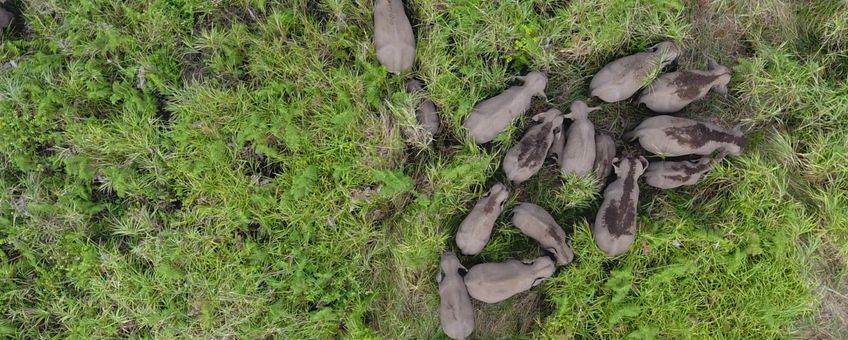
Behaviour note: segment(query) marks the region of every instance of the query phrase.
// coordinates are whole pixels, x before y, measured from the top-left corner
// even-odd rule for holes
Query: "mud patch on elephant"
[[[673,80],[671,85],[677,88],[674,94],[683,99],[693,100],[699,96],[703,88],[707,87],[721,75],[704,75],[693,72],[682,71]]]
[[[679,163],[672,163],[670,167],[672,171],[681,172],[688,175],[693,175],[705,171],[709,170],[711,166],[710,162],[690,161],[691,162]]]
[[[669,137],[682,144],[695,148],[699,148],[705,146],[708,142],[726,143],[738,145],[744,148],[746,142],[744,137],[739,137],[720,131],[714,130],[702,124],[693,124],[693,125],[682,127],[671,127],[662,130]]]
[[[553,128],[553,123],[547,121],[541,128],[538,133],[526,139],[522,139],[519,146],[518,163],[520,167],[524,167],[531,168],[536,166],[544,160],[547,152],[546,148],[548,141],[547,135],[548,136]]]
[[[486,203],[484,207],[484,212],[487,213],[492,213],[497,205],[498,205],[498,201],[497,198],[498,192],[491,191],[488,195]]]
[[[565,240],[558,234],[556,229],[560,227],[553,225],[547,225],[547,226],[546,230],[549,236],[555,240],[556,244],[565,244]]]
[[[635,225],[635,210],[636,202],[633,201],[632,194],[636,185],[635,166],[631,165],[625,178],[622,195],[621,199],[612,199],[609,207],[604,213],[604,221],[608,226],[610,234],[616,237],[623,235],[631,235],[634,233],[629,230],[630,226]]]

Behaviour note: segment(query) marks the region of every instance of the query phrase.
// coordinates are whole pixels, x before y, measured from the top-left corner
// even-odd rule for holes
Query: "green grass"
[[[750,150],[721,164],[695,187],[660,192],[642,185],[638,238],[629,254],[609,260],[595,247],[588,228],[599,202],[593,178],[561,178],[552,164],[512,192],[507,209],[522,200],[545,206],[571,235],[577,259],[539,287],[495,305],[478,304],[475,337],[596,338],[848,338],[848,34],[848,5],[841,1],[611,0],[533,1],[418,0],[406,2],[416,32],[418,53],[414,71],[394,77],[379,65],[372,50],[371,1],[40,0],[6,2],[24,14],[21,25],[2,34],[0,82],[0,334],[5,337],[388,338],[440,338],[436,276],[439,254],[455,248],[452,234],[478,197],[495,181],[505,181],[499,162],[531,122],[525,116],[491,145],[476,146],[460,126],[474,104],[514,84],[513,77],[534,69],[548,72],[547,102],[535,99],[529,115],[551,106],[566,110],[571,101],[585,98],[590,77],[608,61],[671,38],[682,46],[679,68],[704,68],[709,57],[734,69],[728,97],[712,94],[681,113],[727,125],[744,122],[751,142]],[[501,216],[491,242],[480,256],[461,258],[464,264],[539,256],[539,249]],[[414,131],[415,96],[404,92],[405,77],[420,77],[441,113],[443,131],[431,140]],[[649,114],[624,102],[604,105],[589,118],[615,138]],[[621,144],[626,155],[640,152],[634,144]]]

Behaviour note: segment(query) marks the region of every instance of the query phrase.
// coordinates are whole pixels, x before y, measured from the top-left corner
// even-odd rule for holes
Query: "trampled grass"
[[[535,0],[530,1],[418,0],[405,2],[418,39],[415,70],[394,77],[379,65],[372,51],[371,1],[305,0],[6,1],[3,5],[22,14],[13,30],[3,31],[0,52],[0,286],[0,335],[21,338],[65,337],[440,338],[436,276],[439,254],[454,247],[453,232],[482,192],[496,181],[505,181],[499,162],[531,122],[524,116],[492,144],[477,147],[466,135],[460,124],[476,103],[516,83],[514,77],[535,69],[548,72],[547,100],[535,99],[529,115],[551,106],[564,110],[572,100],[585,98],[590,77],[608,61],[670,38],[684,48],[677,68],[704,68],[709,57],[735,70],[729,92],[688,106],[681,114],[728,125],[744,122],[752,147],[721,164],[696,186],[663,192],[642,186],[638,237],[629,254],[608,260],[595,248],[588,226],[599,203],[593,178],[561,178],[552,164],[521,186],[512,186],[507,208],[524,199],[546,207],[571,236],[577,260],[537,288],[495,305],[478,304],[474,337],[599,338],[848,338],[848,59],[848,5],[841,1]],[[505,212],[496,225],[492,241],[478,258],[462,258],[464,264],[539,256],[538,247],[512,226]],[[598,129],[611,134],[627,155],[641,152],[636,145],[622,143],[618,137],[650,113],[623,101],[590,114]],[[405,77],[419,77],[441,113],[443,131],[432,138],[414,132],[415,97],[405,92]]]

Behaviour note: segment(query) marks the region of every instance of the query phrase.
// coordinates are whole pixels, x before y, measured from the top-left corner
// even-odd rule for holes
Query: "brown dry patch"
[[[643,106],[638,108],[629,100],[612,103],[604,103],[597,99],[594,99],[586,103],[591,106],[600,106],[603,108],[589,114],[589,119],[593,122],[596,132],[603,132],[608,134],[613,140],[618,149],[619,157],[626,155],[636,155],[640,153],[641,149],[637,143],[631,143],[622,139],[621,136],[624,132],[630,130],[648,117],[656,115]]]
[[[749,46],[745,45],[744,32],[740,24],[731,13],[727,13],[726,9],[719,12],[708,0],[691,0],[687,2],[696,2],[696,4],[687,7],[687,15],[692,27],[678,62],[684,68],[699,68],[710,57],[720,61],[734,61],[739,58],[751,56],[752,52]]]
[[[592,42],[590,37],[582,35],[572,35],[573,39],[568,40],[566,47],[559,49],[557,52],[560,57],[567,60],[580,60],[581,58],[585,58],[595,52]],[[571,31],[575,32],[576,28]]]
[[[256,23],[265,21],[265,11],[260,10],[251,6],[222,6],[212,11],[205,13],[196,23],[193,31],[197,32],[214,27],[230,27],[239,23],[245,24],[249,27],[254,27]]]
[[[188,307],[187,316],[192,317],[199,315],[202,311],[205,305],[206,305],[206,301],[203,299],[200,299],[192,301]]]
[[[364,157],[361,165],[367,168],[386,168],[390,169],[399,167],[407,158],[406,151],[399,135],[399,131],[398,124],[390,112],[382,112],[381,114],[375,115],[369,115],[365,117],[366,123],[364,133],[365,140],[378,142],[374,147],[375,152]]]
[[[821,303],[816,314],[809,319],[806,324],[800,327],[799,338],[810,339],[848,339],[848,269],[848,259],[843,258],[839,253],[836,246],[832,244],[823,244],[811,266],[812,273],[807,273],[812,276],[813,288],[818,295]]]
[[[538,286],[530,290],[516,295],[504,301],[493,304],[486,304],[472,299],[475,309],[475,329],[471,337],[479,339],[489,339],[502,338],[506,335],[517,337],[530,335],[539,317],[539,308],[542,301],[542,294]]]
[[[720,64],[732,69],[739,59],[750,57],[754,54],[750,40],[746,37],[744,23],[738,20],[741,10],[739,6],[723,7],[718,6],[714,1],[698,0],[689,0],[685,2],[686,16],[691,25],[691,29],[684,41],[678,61],[679,69],[703,69],[709,58],[713,58]],[[732,94],[725,97],[714,95],[708,96],[707,100],[695,101],[682,110],[679,114],[732,125],[743,119],[755,116],[756,109],[741,102],[738,97],[732,95],[735,84],[732,80],[729,85]]]
[[[118,333],[122,336],[127,336],[135,334],[137,329],[139,329],[139,325],[136,321],[132,320],[122,322],[118,329]]]
[[[201,83],[206,79],[212,77],[212,71],[206,66],[204,64],[203,60],[206,58],[202,52],[188,52],[182,54],[180,58],[181,70],[181,78],[184,83]]]
[[[411,268],[400,263],[396,263],[399,259],[393,259],[388,263],[375,267],[373,272],[374,278],[381,278],[386,285],[387,290],[378,295],[372,304],[372,308],[377,306],[391,310],[395,314],[395,318],[402,319],[405,325],[413,329],[434,329],[440,333],[438,315],[436,318],[426,317],[417,318],[413,316],[433,315],[431,313],[438,313],[439,303],[438,285],[436,281],[436,272],[425,268]],[[398,320],[382,319],[376,316],[384,315],[387,311],[380,311],[371,309],[365,316],[365,323],[379,334],[391,334],[392,324]],[[439,270],[438,266],[434,266],[435,270]]]
[[[367,185],[369,186],[364,186],[350,189],[348,194],[352,202],[356,203],[361,202],[370,202],[370,198],[375,194],[380,193],[378,189],[371,185]]]
[[[258,153],[250,141],[237,153],[237,160],[238,166],[244,175],[250,177],[255,178],[257,184],[264,185],[279,174],[284,172],[285,168],[282,164],[274,162],[263,154]]]
[[[650,246],[647,242],[643,241],[642,243],[641,252],[643,256],[645,256],[649,255],[651,251],[651,247]]]

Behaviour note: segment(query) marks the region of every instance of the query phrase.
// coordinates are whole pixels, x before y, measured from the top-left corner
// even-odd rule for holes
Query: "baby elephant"
[[[426,129],[430,134],[434,135],[438,133],[440,128],[440,122],[435,105],[431,100],[424,98],[419,104],[416,110],[416,117],[417,123]],[[423,87],[421,82],[415,79],[411,79],[406,82],[407,92],[414,94],[420,94],[424,93]]]
[[[463,125],[468,131],[476,144],[483,144],[492,140],[509,126],[517,116],[523,114],[529,107],[533,96],[545,97],[544,91],[547,83],[547,76],[540,72],[530,72],[526,76],[517,78],[525,82],[520,86],[513,86],[500,94],[478,103],[466,119]]]
[[[648,185],[661,189],[670,189],[682,186],[688,186],[696,184],[702,176],[708,172],[720,161],[727,155],[723,150],[714,158],[705,156],[697,160],[691,161],[665,161],[651,162],[644,176]]]
[[[440,318],[441,326],[445,334],[453,339],[464,339],[470,335],[474,328],[474,310],[463,278],[459,271],[467,272],[467,269],[461,264],[456,256],[451,252],[445,252],[441,257],[440,271],[437,277],[437,281],[439,286],[440,304]]]
[[[456,237],[456,242],[462,253],[466,255],[475,255],[479,254],[488,242],[495,222],[502,210],[504,204],[509,195],[508,189],[502,183],[495,183],[489,190],[476,204],[460,225]]]
[[[560,164],[562,173],[567,175],[572,174],[579,176],[583,176],[591,172],[593,167],[596,154],[595,145],[595,133],[594,126],[588,118],[587,114],[600,108],[596,107],[590,107],[582,101],[579,100],[572,103],[570,108],[571,112],[564,117],[574,120],[565,135],[565,143],[560,160]]]
[[[532,262],[526,264],[516,260],[498,263],[484,263],[473,266],[464,278],[469,293],[474,299],[488,303],[494,303],[502,301],[516,294],[529,290],[551,276],[555,271],[555,265],[549,257],[544,256],[536,259]]]
[[[636,104],[644,103],[653,112],[666,113],[679,111],[689,104],[705,97],[711,88],[721,94],[727,94],[727,85],[731,78],[730,70],[726,67],[718,64],[713,60],[709,60],[708,71],[681,71],[664,74],[655,80],[643,93]]]
[[[597,214],[595,222],[591,229],[597,246],[608,256],[617,256],[627,251],[635,239],[637,224],[637,210],[639,191],[637,180],[643,173],[648,165],[647,160],[641,156],[637,159],[633,157],[626,157],[617,165],[613,164],[617,179],[606,187],[603,196],[603,202]]]
[[[671,157],[695,154],[700,155],[709,155],[721,148],[731,155],[739,155],[748,144],[739,126],[730,131],[713,124],[680,117],[662,115],[649,118],[640,123],[634,130],[623,135],[623,139],[630,141],[638,139],[641,146],[649,152],[666,157]]]
[[[597,177],[599,188],[602,190],[612,169],[612,162],[616,155],[616,147],[612,138],[608,135],[604,133],[598,133],[595,137],[595,145],[596,154],[593,168]]]
[[[552,216],[540,206],[530,203],[521,203],[513,209],[512,223],[518,227],[524,234],[537,241],[545,250],[553,255],[556,260],[556,264],[560,266],[570,263],[574,257],[573,251],[566,239],[566,232],[557,224]]]
[[[509,149],[505,157],[503,164],[503,170],[509,180],[516,184],[525,181],[537,173],[541,168],[555,136],[560,133],[562,129],[563,115],[559,110],[551,109],[536,115],[531,119],[538,123],[528,130],[518,144]]]
[[[391,73],[398,74],[403,71],[410,69],[413,65],[415,57],[415,41],[411,25],[404,11],[402,0],[376,0],[374,7],[374,42],[377,58]]]
[[[674,61],[679,53],[678,48],[669,40],[655,45],[645,51],[618,59],[608,64],[593,77],[590,84],[590,96],[597,97],[606,102],[616,102],[629,98],[644,86],[649,74],[657,67],[661,68]]]

